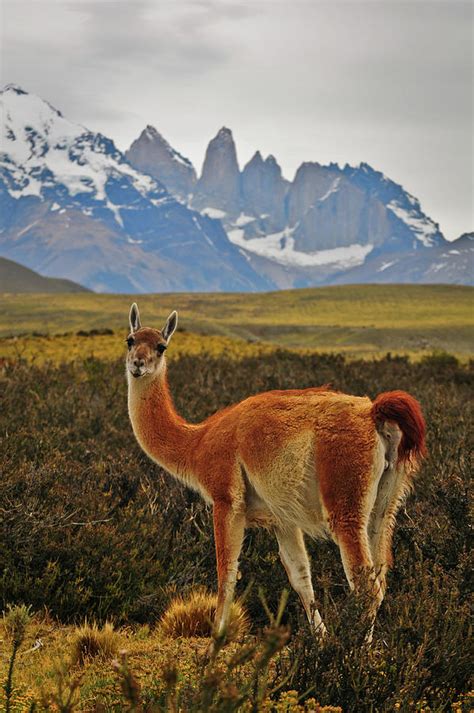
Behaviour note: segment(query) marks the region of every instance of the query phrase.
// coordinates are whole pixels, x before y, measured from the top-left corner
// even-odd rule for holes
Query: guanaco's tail
[[[396,423],[402,432],[402,436],[398,449],[398,460],[404,462],[411,461],[413,465],[417,465],[426,454],[426,444],[425,440],[426,430],[426,425],[419,402],[407,393],[403,391],[398,390],[380,394],[376,397],[371,410],[371,414],[377,426],[387,421]]]

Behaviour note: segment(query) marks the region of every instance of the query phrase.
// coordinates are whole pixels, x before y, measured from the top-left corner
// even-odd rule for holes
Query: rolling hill
[[[45,277],[30,269],[16,262],[0,257],[0,292],[7,293],[68,293],[91,292],[88,289],[70,280],[58,278]]]

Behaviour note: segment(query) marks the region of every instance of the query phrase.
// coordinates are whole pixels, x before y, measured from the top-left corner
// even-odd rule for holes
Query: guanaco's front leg
[[[213,633],[215,638],[222,636],[225,632],[228,621],[234,593],[238,570],[238,562],[243,540],[245,524],[245,515],[241,508],[226,502],[214,502],[213,519],[217,563],[218,585],[218,596]],[[211,654],[214,648],[211,644]]]
[[[309,622],[316,636],[321,637],[325,635],[326,629],[316,606],[311,576],[310,564],[305,545],[302,530],[296,527],[281,528],[277,527],[275,532],[279,546],[280,558],[289,578],[290,583],[301,599]]]

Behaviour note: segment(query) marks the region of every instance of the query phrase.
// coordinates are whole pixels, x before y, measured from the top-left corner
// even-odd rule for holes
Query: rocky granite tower
[[[220,212],[235,216],[239,214],[241,202],[241,180],[237,158],[235,145],[231,131],[224,126],[210,142],[207,148],[201,176],[197,184],[192,203],[194,208],[200,210],[211,209],[208,214],[217,218]],[[212,210],[219,211],[213,214]]]
[[[258,150],[244,168],[242,174],[242,205],[244,213],[253,216],[266,219],[276,230],[281,229],[286,225],[285,204],[285,197],[289,184],[282,176],[281,169],[275,158],[271,155],[264,160]]]

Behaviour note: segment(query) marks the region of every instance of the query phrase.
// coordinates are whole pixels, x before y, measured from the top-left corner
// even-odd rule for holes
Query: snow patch
[[[437,234],[438,228],[431,219],[422,215],[419,211],[413,210],[408,210],[402,206],[398,201],[393,200],[386,206],[415,233],[416,239],[426,247],[431,247],[435,245],[435,242],[432,237]]]
[[[326,200],[332,193],[336,192],[340,183],[341,177],[337,177],[333,182],[328,190],[319,200],[319,202],[322,202]]]
[[[200,212],[204,215],[211,218],[216,219],[222,219],[226,216],[226,212],[216,208],[212,207],[206,207]]]
[[[355,244],[348,246],[308,253],[295,250],[295,242],[292,236],[294,229],[287,228],[280,232],[262,237],[245,240],[243,229],[237,228],[228,232],[229,240],[240,248],[283,265],[291,266],[308,267],[333,264],[337,263],[342,268],[349,268],[363,263],[366,257],[373,248],[373,244],[365,245]]]
[[[22,176],[18,182],[21,184],[21,188],[15,189],[10,189],[9,192],[11,196],[17,199],[30,195],[38,197],[41,197],[41,185],[40,181],[33,177],[28,177]],[[2,166],[2,162],[0,159],[0,169]]]
[[[203,235],[203,236],[209,245],[215,250],[215,246],[208,236],[202,228],[196,216],[193,216],[193,221],[196,226],[198,229]]]
[[[38,221],[39,220],[35,220],[20,231],[18,232],[16,236],[17,238],[20,237],[29,231]]]
[[[396,259],[395,261],[384,262],[381,266],[377,271],[378,272],[382,272],[393,265],[397,263]]]
[[[246,215],[243,213],[241,213],[235,222],[234,225],[241,227],[253,222],[257,219],[256,218],[251,216]]]

